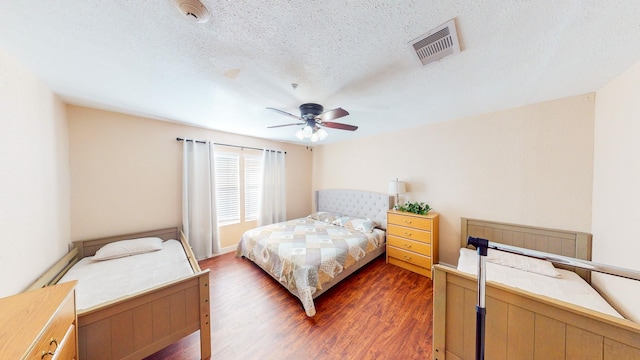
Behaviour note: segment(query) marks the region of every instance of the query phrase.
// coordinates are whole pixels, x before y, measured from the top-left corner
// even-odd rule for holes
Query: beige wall
[[[71,176],[71,239],[76,240],[178,225],[182,224],[181,203],[182,144],[175,137],[186,137],[244,146],[286,150],[287,184],[287,217],[292,218],[305,216],[311,211],[311,153],[303,146],[288,144],[208,130],[140,117],[70,105],[67,109],[68,116]]]
[[[47,87],[0,48],[0,127],[5,135],[0,144],[0,217],[5,233],[0,242],[0,271],[8,275],[0,286],[0,298],[23,290],[68,250],[68,241],[181,224],[181,147],[174,137],[182,136],[248,146],[275,148],[287,151],[287,218],[304,217],[311,209],[312,189],[351,188],[385,192],[388,180],[397,177],[407,182],[408,192],[400,200],[425,201],[441,213],[441,261],[456,263],[461,216],[592,232],[594,236],[594,261],[640,270],[637,260],[640,247],[635,230],[636,205],[640,200],[636,184],[640,183],[640,148],[638,115],[640,111],[640,62],[597,92],[597,102],[592,94],[563,99],[336,144],[319,146],[310,153],[305,147],[230,134],[100,110],[64,105]],[[636,301],[640,296],[640,285],[594,275],[594,283],[620,310],[640,322]]]
[[[0,287],[0,297],[11,295],[24,290],[68,250],[69,230],[69,171],[67,134],[64,105],[49,89],[0,48],[0,126],[3,136],[0,142],[0,222],[3,232],[0,242],[0,273],[4,274]]]
[[[505,111],[445,122],[358,140],[321,146],[314,149],[313,189],[334,188],[350,188],[386,192],[388,181],[396,177],[407,182],[407,193],[400,200],[425,201],[440,214],[440,260],[454,265],[457,261],[460,233],[460,217],[467,217],[591,232],[592,163],[593,147],[594,95],[588,94],[526,106]]]
[[[640,197],[639,185],[640,179],[640,61],[597,92],[595,123],[594,158],[593,210],[592,229],[594,237],[593,244],[593,257],[594,261],[636,270],[640,271],[640,235],[638,231],[638,224]],[[613,277],[595,276],[593,281],[594,285],[621,311],[636,322],[640,322],[640,308],[637,303],[640,298],[640,283]]]

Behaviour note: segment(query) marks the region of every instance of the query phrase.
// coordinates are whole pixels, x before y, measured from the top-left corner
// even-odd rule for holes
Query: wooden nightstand
[[[75,303],[75,293],[74,289],[77,282],[73,281],[18,294],[10,297],[0,299],[0,350],[1,358],[16,359],[77,359],[78,350],[76,326],[77,322]]]
[[[427,215],[421,215],[405,212],[390,210],[387,215],[387,232],[386,259],[388,263],[402,267],[409,270],[428,277],[432,277],[431,269],[432,265],[438,263],[439,214],[430,211]]]

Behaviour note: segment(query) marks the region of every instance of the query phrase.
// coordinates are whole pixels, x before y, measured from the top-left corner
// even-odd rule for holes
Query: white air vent
[[[411,46],[422,63],[424,65],[440,60],[447,56],[459,53],[460,49],[455,24],[455,19],[452,19],[447,22],[430,31],[426,34],[419,37],[410,42]]]

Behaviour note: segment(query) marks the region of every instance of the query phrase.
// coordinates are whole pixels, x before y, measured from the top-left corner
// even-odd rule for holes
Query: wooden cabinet
[[[431,212],[426,215],[419,215],[411,213],[389,210],[387,216],[387,240],[386,255],[387,263],[393,264],[428,277],[432,277],[431,270],[432,265],[438,263],[438,248],[439,216],[437,213]]]
[[[77,359],[77,336],[76,327],[77,323],[75,301],[75,290],[76,281],[72,281],[31,291],[0,299],[0,352],[2,358],[13,359],[64,360]]]

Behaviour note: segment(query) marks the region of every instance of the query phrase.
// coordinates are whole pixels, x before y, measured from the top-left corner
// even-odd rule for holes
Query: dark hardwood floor
[[[386,263],[383,255],[355,273],[315,300],[317,315],[311,318],[307,317],[299,301],[277,282],[248,260],[227,254],[199,262],[202,269],[210,268],[212,360],[239,359],[432,359],[432,283],[430,279]],[[148,360],[167,359],[199,359],[199,334],[195,333],[147,358]]]

